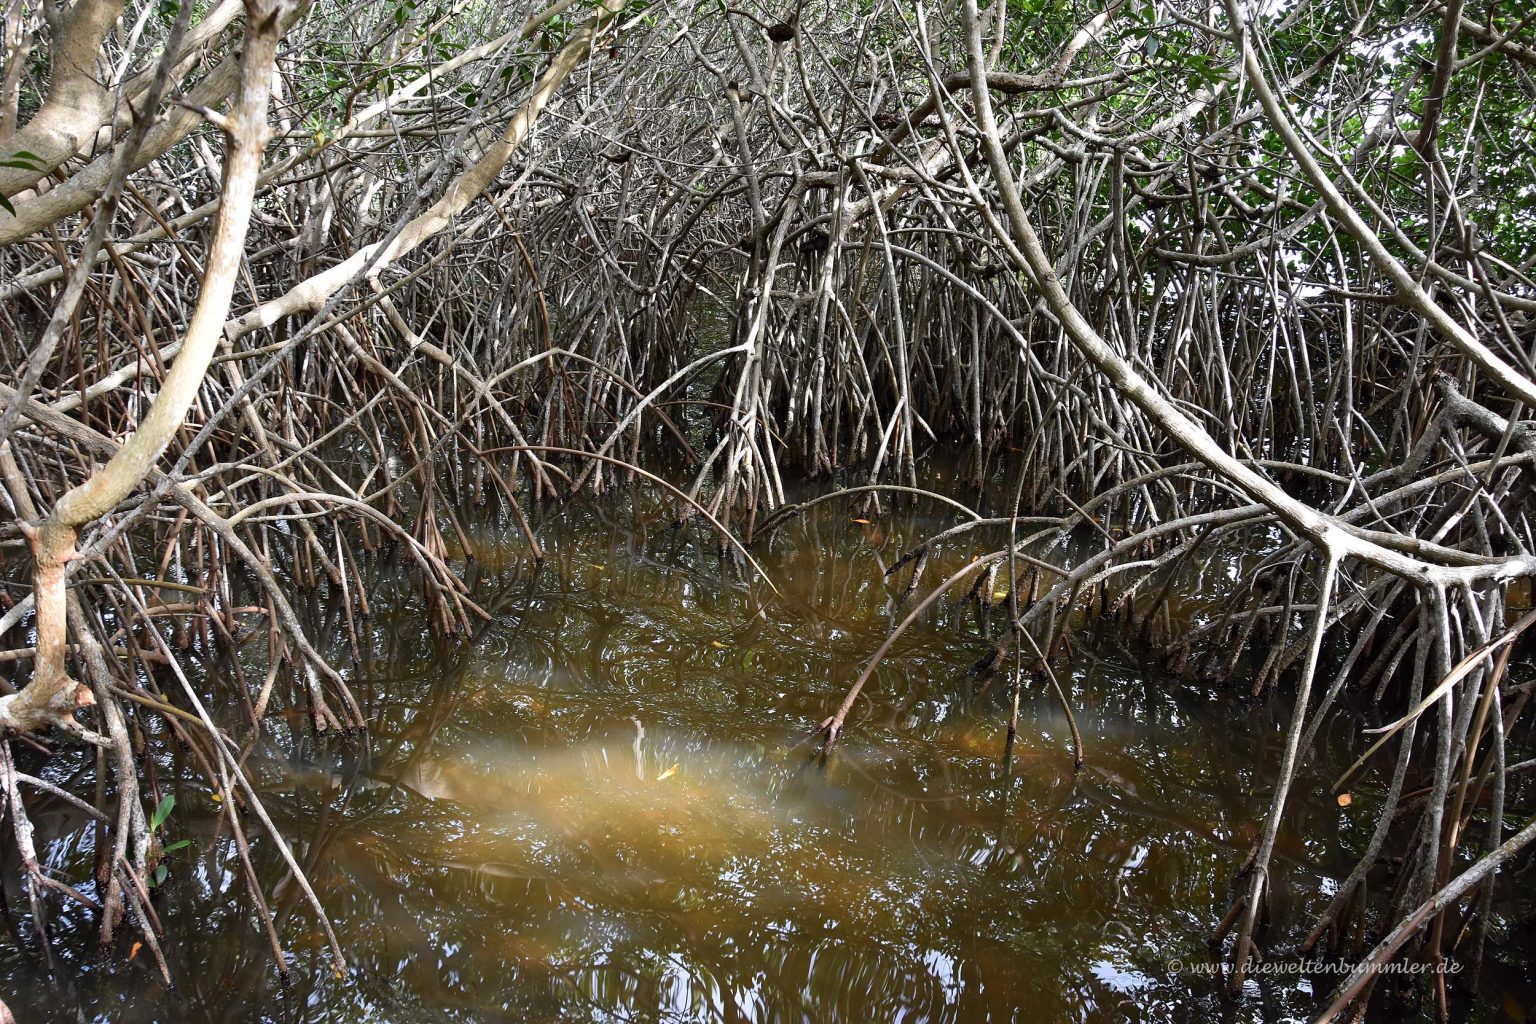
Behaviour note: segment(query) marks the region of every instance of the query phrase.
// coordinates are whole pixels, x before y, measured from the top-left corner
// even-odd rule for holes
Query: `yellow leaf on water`
[[[591,562],[588,564],[593,568],[600,571],[605,569],[605,564],[601,563]]]
[[[1347,793],[1342,793],[1337,796],[1337,802],[1340,807],[1349,807],[1352,802],[1352,794],[1345,792]]]
[[[212,795],[212,799],[216,802],[222,802],[222,794],[218,792],[214,792]]]
[[[728,645],[718,640],[711,640],[711,646],[721,649],[725,649]]]
[[[1000,590],[993,593],[993,599],[996,601],[1001,601],[1007,598],[1009,592],[1006,590]]]
[[[131,961],[136,957],[142,947],[142,942],[136,941],[132,944],[128,958]]]
[[[663,781],[673,776],[679,771],[680,765],[676,763],[659,774],[656,781]]]
[[[863,525],[871,525],[871,520],[864,518],[853,518],[852,522]]]

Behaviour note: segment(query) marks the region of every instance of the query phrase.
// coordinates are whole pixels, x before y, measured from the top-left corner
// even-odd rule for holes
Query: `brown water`
[[[62,991],[45,987],[25,935],[0,949],[0,983],[21,1020],[208,1021],[1233,1021],[1302,1019],[1329,982],[1285,976],[1229,1004],[1212,978],[1168,965],[1210,963],[1203,939],[1231,902],[1230,874],[1254,841],[1280,752],[1288,707],[1249,706],[1167,678],[1107,623],[1083,633],[1067,662],[1088,767],[1074,773],[1062,713],[1037,685],[1024,692],[1019,740],[1004,765],[1007,694],[966,674],[985,646],[973,611],[954,601],[925,616],[895,647],[856,708],[844,743],[824,765],[804,741],[906,610],[881,573],[909,542],[953,523],[946,515],[900,512],[863,525],[846,504],[827,505],[784,530],[758,555],[782,597],[722,562],[708,533],[673,529],[655,497],[624,492],[598,504],[546,511],[539,528],[552,557],[536,572],[510,523],[485,522],[473,534],[475,596],[497,616],[473,641],[444,647],[428,638],[409,576],[383,563],[368,566],[375,609],[351,683],[370,717],[370,749],[310,739],[296,716],[278,716],[251,760],[267,805],[306,866],[351,961],[344,978],[330,976],[321,933],[265,841],[254,852],[276,906],[293,979],[283,991],[208,793],[185,785],[167,834],[194,840],[159,895],[177,987],[165,991],[148,957],[93,961],[90,920],[55,919]],[[1325,794],[1330,771],[1356,750],[1361,723],[1341,713],[1319,739],[1318,766],[1303,773],[1276,860],[1273,944],[1294,943],[1364,844],[1379,803],[1367,783],[1344,810]],[[1487,972],[1493,1020],[1528,1005],[1529,985],[1496,965]],[[90,830],[49,849],[48,861],[75,879],[88,875]],[[928,569],[930,586],[974,553],[962,546]],[[340,658],[347,649],[335,609],[316,600]],[[42,799],[37,816],[56,828],[69,814]],[[48,770],[66,780],[73,766],[59,757]],[[10,907],[25,906],[8,876]]]

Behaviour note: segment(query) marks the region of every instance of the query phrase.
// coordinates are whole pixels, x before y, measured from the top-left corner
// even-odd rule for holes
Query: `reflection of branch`
[[[1443,912],[1485,878],[1493,873],[1536,838],[1536,820],[1532,820],[1525,828],[1478,861],[1437,892],[1397,926],[1366,958],[1357,965],[1347,981],[1341,986],[1329,1007],[1316,1018],[1319,1024],[1338,1020],[1358,996],[1372,983],[1381,976],[1379,972],[1431,917]]]
[[[641,476],[660,486],[674,496],[682,500],[707,519],[726,541],[741,554],[775,595],[780,595],[778,590],[766,572],[734,534],[696,500],[665,480],[626,461],[597,453],[549,445],[512,445],[486,451],[482,455],[505,451],[541,452],[558,454],[604,462]]]

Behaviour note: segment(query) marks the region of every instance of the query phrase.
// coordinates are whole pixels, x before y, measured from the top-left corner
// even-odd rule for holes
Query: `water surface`
[[[512,524],[484,515],[457,555],[494,620],[469,642],[434,642],[407,573],[380,559],[366,567],[375,615],[361,624],[363,662],[349,678],[370,719],[370,747],[311,738],[298,711],[275,714],[250,761],[268,809],[291,841],[335,924],[351,964],[341,979],[326,967],[324,937],[266,841],[253,846],[293,974],[282,989],[209,793],[183,785],[172,831],[193,840],[159,895],[176,987],[165,991],[147,955],[114,964],[92,960],[89,920],[56,919],[65,991],[51,995],[13,940],[1,959],[13,1006],[33,1004],[27,1019],[142,1021],[1119,1021],[1303,1019],[1325,982],[1292,977],[1257,987],[1242,1005],[1221,1000],[1216,980],[1169,964],[1209,964],[1204,938],[1232,901],[1231,874],[1256,840],[1289,712],[1169,678],[1116,622],[1085,621],[1065,665],[1088,764],[1074,772],[1064,715],[1038,680],[1023,690],[1019,736],[1006,763],[1007,681],[981,682],[966,671],[988,646],[974,608],[948,601],[919,620],[896,645],[852,714],[844,743],[824,762],[805,736],[834,709],[862,664],[906,613],[904,573],[882,576],[907,543],[953,523],[940,509],[874,514],[834,502],[793,523],[757,552],[780,597],[721,557],[709,532],[677,527],[656,497],[623,490],[598,503],[543,510],[538,526],[551,558],[536,570]],[[1378,806],[1367,783],[1347,810],[1326,795],[1330,772],[1355,750],[1361,723],[1342,713],[1320,737],[1318,765],[1303,772],[1276,857],[1273,942],[1295,941],[1364,844]],[[340,662],[349,648],[334,603],[317,594],[313,611]],[[48,855],[76,878],[88,873],[90,831]],[[946,551],[927,571],[930,586],[983,546]],[[1499,990],[1519,1005],[1521,982]]]

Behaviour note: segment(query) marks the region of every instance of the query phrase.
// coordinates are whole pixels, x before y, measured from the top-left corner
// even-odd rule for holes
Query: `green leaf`
[[[175,794],[168,794],[157,806],[150,820],[149,827],[151,832],[156,832],[164,824],[175,804]]]
[[[0,166],[39,172],[46,169],[45,162],[36,154],[27,150],[21,150],[5,158],[0,160]]]
[[[4,209],[10,215],[15,216],[16,211],[9,199],[3,196],[0,196],[0,209]]]
[[[161,849],[161,855],[168,854],[191,845],[191,839],[181,839],[166,846]]]
[[[152,888],[163,883],[168,876],[168,867],[162,863],[157,868],[149,883]]]

